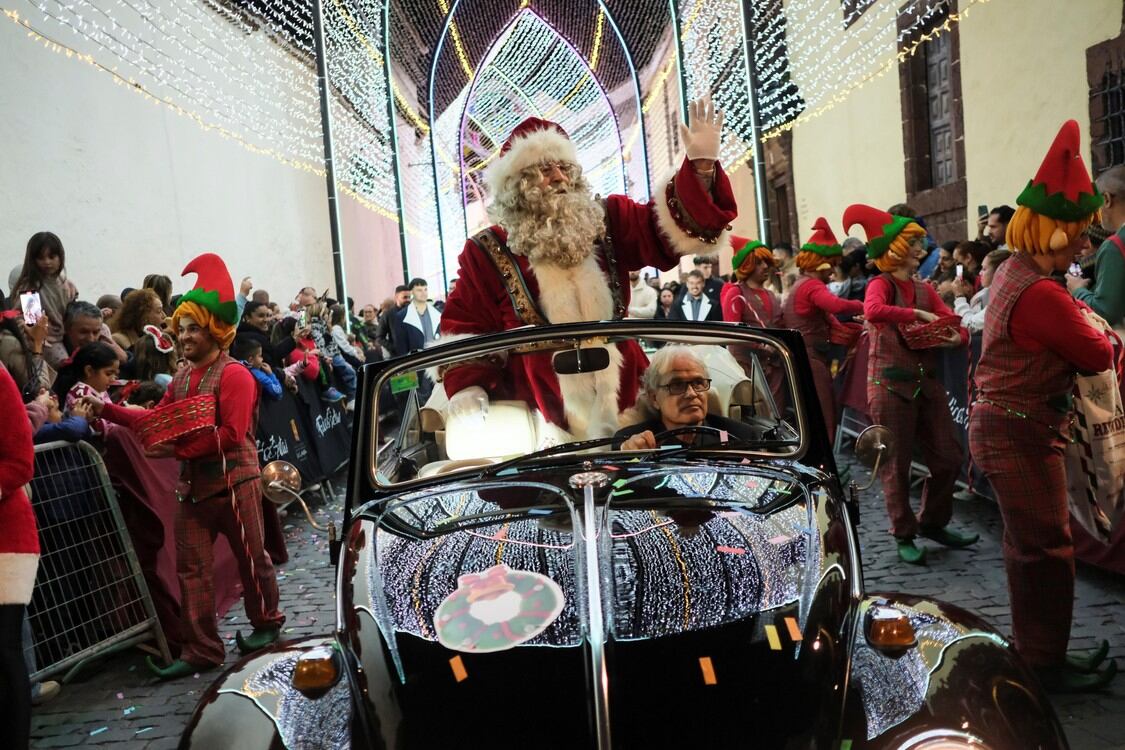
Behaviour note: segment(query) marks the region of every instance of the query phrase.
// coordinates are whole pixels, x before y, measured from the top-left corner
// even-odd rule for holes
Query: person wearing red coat
[[[27,606],[30,602],[38,566],[39,550],[37,527],[33,509],[23,489],[33,476],[34,454],[31,424],[26,415],[19,389],[5,367],[0,364],[0,413],[7,415],[4,429],[0,431],[0,735],[5,737],[7,747],[27,747],[30,729],[31,689],[22,647],[22,629]]]
[[[913,542],[919,534],[950,547],[965,547],[977,541],[978,535],[960,533],[947,527],[952,515],[952,497],[964,455],[955,438],[947,393],[936,373],[937,359],[935,350],[911,350],[897,327],[917,320],[929,322],[953,314],[931,286],[913,278],[924,254],[926,231],[919,223],[860,203],[847,207],[842,220],[846,229],[859,223],[868,235],[868,255],[882,273],[867,284],[863,312],[869,339],[867,401],[871,420],[892,430],[900,449],[884,457],[879,470],[886,507],[901,560],[911,564],[925,564],[925,551]],[[915,443],[921,446],[930,477],[925,484],[920,512],[916,517],[910,505],[910,471]],[[968,332],[961,327],[941,345],[949,347],[968,345]]]
[[[857,315],[862,313],[863,305],[859,300],[846,300],[836,296],[826,287],[834,266],[842,257],[842,249],[824,218],[820,216],[813,225],[813,232],[796,257],[796,264],[801,273],[783,302],[783,326],[801,331],[809,359],[815,388],[830,442],[834,439],[836,431],[837,409],[829,362],[829,349],[834,333],[844,328],[835,315],[846,314]]]
[[[1071,398],[1077,372],[1095,373],[1111,368],[1114,350],[1091,310],[1068,295],[1066,288],[1050,276],[1067,270],[1081,245],[1084,231],[1096,217],[1103,200],[1085,168],[1077,122],[1064,122],[1037,174],[1017,199],[1018,208],[1007,228],[1006,241],[1014,255],[1000,267],[993,280],[985,320],[982,354],[975,376],[978,397],[970,416],[969,438],[972,457],[991,483],[1004,521],[1003,552],[1008,581],[1015,646],[1050,691],[1076,692],[1103,688],[1116,674],[1116,663],[1097,669],[1108,650],[1108,643],[1089,655],[1067,655],[1073,610],[1075,574],[1064,451],[1070,438]]]
[[[682,129],[688,155],[678,170],[659,186],[654,199],[645,205],[618,194],[596,201],[580,169],[576,149],[561,126],[531,117],[514,129],[487,174],[491,202],[488,211],[497,224],[467,240],[459,259],[458,283],[447,299],[442,317],[443,341],[529,325],[625,318],[631,292],[628,273],[649,265],[664,270],[677,265],[680,256],[706,253],[725,241],[729,223],[737,216],[731,184],[717,161],[723,116],[706,100],[691,104],[690,126]],[[450,418],[484,413],[491,399],[520,399],[578,439],[611,435],[618,429],[618,414],[634,405],[647,359],[635,341],[610,346],[611,366],[599,372],[557,376],[551,365],[551,352],[511,353],[505,362],[476,360],[438,373],[448,397]]]
[[[733,275],[737,283],[726,283],[721,292],[722,320],[760,328],[783,328],[781,300],[778,295],[764,286],[776,264],[772,251],[760,241],[734,236],[731,243],[736,252],[732,259]],[[730,350],[749,375],[755,356],[761,365],[779,415],[784,412],[787,402],[784,370],[778,353],[766,347],[731,345]]]

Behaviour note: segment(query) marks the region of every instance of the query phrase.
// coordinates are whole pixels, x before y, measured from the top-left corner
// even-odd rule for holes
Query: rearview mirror
[[[555,374],[578,374],[603,370],[609,367],[610,359],[608,350],[604,347],[569,349],[557,352],[553,357],[552,362]]]

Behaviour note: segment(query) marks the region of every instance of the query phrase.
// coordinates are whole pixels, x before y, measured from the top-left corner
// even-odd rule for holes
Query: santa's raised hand
[[[721,142],[721,134],[723,122],[723,113],[716,110],[709,94],[689,104],[687,125],[680,123],[680,136],[685,145],[687,157],[698,171],[706,172],[713,168],[714,162],[718,159]]]

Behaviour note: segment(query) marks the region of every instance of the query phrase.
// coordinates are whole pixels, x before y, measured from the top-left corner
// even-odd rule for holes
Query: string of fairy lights
[[[957,12],[948,12],[948,0],[879,1],[852,4],[823,0],[749,0],[745,12],[740,0],[677,0],[665,6],[676,11],[677,34],[645,35],[646,60],[636,83],[621,84],[622,62],[609,85],[598,73],[635,44],[617,30],[631,5],[613,0],[575,0],[564,12],[585,19],[581,40],[569,39],[536,11],[536,0],[505,3],[510,19],[489,25],[453,0],[412,0],[402,8],[429,7],[426,24],[417,26],[391,8],[391,34],[408,29],[420,51],[406,63],[391,60],[395,83],[387,85],[385,0],[322,0],[339,189],[369,209],[406,227],[412,265],[436,269],[444,252],[449,267],[466,234],[485,220],[483,177],[510,130],[528,115],[558,121],[571,136],[596,193],[627,192],[645,199],[644,162],[651,165],[649,177],[674,160],[680,145],[672,124],[679,109],[681,79],[689,99],[709,93],[727,118],[719,157],[731,172],[750,162],[753,139],[749,93],[752,68],[761,137],[766,140],[840,105],[856,89],[893,70],[927,40],[946,32],[985,0],[959,0]],[[312,174],[325,174],[309,0],[0,0],[0,11],[34,42],[86,64],[122,87],[250,151]],[[435,112],[424,101],[435,55],[447,56],[442,96]],[[643,117],[649,150],[637,159]],[[756,54],[747,62],[744,40],[751,33]],[[560,7],[552,5],[556,23],[568,23]],[[434,35],[447,25],[448,38],[442,46]],[[481,38],[504,28],[489,47]],[[397,143],[388,117],[397,117]],[[624,25],[637,29],[635,16]]]
[[[752,60],[759,85],[756,93],[761,126],[767,139],[812,118],[821,116],[845,101],[857,88],[896,69],[898,62],[916,53],[925,42],[946,31],[969,14],[971,7],[989,0],[961,0],[959,13],[948,12],[949,0],[911,0],[904,5],[894,2],[856,3],[848,16],[846,4],[811,0],[785,0],[783,12],[779,0],[751,0],[755,46],[764,52]],[[795,86],[777,84],[791,79]],[[770,54],[782,48],[786,54]]]

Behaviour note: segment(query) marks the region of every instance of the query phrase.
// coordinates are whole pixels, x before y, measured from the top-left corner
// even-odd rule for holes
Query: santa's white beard
[[[602,209],[582,184],[565,187],[529,187],[508,203],[510,210],[500,210],[497,219],[508,233],[508,245],[514,253],[526,256],[533,264],[548,261],[563,267],[573,267],[591,254],[594,244],[602,234],[604,218]],[[498,213],[494,204],[493,213]]]

